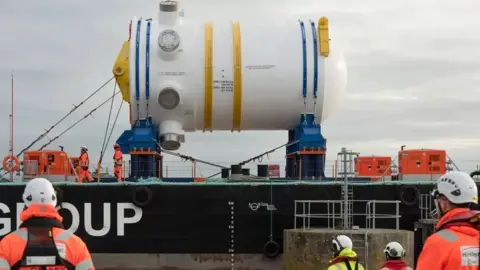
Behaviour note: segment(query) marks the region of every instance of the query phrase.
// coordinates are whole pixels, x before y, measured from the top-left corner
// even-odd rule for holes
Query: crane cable
[[[33,145],[42,139],[52,130],[62,122],[70,115],[97,93],[102,89],[110,82],[115,78],[111,77],[110,79],[106,81],[103,85],[98,88],[91,94],[81,102],[77,105],[73,105],[74,107],[64,116],[53,125],[49,128],[45,130],[45,132],[38,136],[35,140],[22,150],[16,155],[17,158],[26,151],[30,149]],[[0,167],[0,172],[4,170],[3,166],[1,169]]]
[[[107,144],[106,145],[108,145],[108,143],[110,140],[113,133],[113,131],[119,116],[119,114],[124,103],[124,100],[122,99],[120,106],[117,112],[117,114],[115,118],[114,122],[111,129],[107,140]],[[104,153],[106,148],[106,147],[105,145],[105,148],[103,151]]]
[[[61,133],[52,139],[51,139],[45,144],[40,148],[39,147],[38,151],[42,150],[47,146],[60,137],[70,130],[78,124],[89,116],[91,116],[94,112],[105,104],[113,98],[118,94],[121,92],[119,91],[116,92],[116,93],[109,98],[93,109],[87,114]]]
[[[272,153],[277,150],[284,147],[288,147],[296,144],[300,142],[298,141],[292,141],[294,142],[289,142],[281,145],[272,149],[262,153],[249,159],[243,161],[237,164],[243,166],[244,165],[248,163],[257,161],[262,162],[263,160],[263,158],[266,154],[268,157],[268,154]]]
[[[170,155],[179,157],[185,161],[189,161],[202,163],[208,165],[216,167],[221,168],[227,169],[227,167],[221,165],[206,161],[194,158],[194,157],[189,156],[178,153],[173,152],[168,150],[164,150],[161,146],[156,140],[152,138],[152,141],[158,146],[162,153],[165,153]]]
[[[189,156],[162,149],[160,145],[156,140],[152,139],[157,145],[160,149],[162,153],[165,153],[170,155],[179,157],[185,161],[189,161],[202,163],[208,165],[219,168],[226,169],[231,169],[229,168],[221,165],[206,161],[194,158],[194,157]],[[298,143],[300,141],[295,141],[293,142],[286,143],[282,145],[281,145],[263,153],[254,157],[238,163],[240,165],[244,165],[247,163],[258,160],[258,159],[275,151],[283,147],[287,147]],[[211,178],[221,173],[216,173],[206,178]]]
[[[109,127],[112,114],[112,111],[115,98],[112,98],[110,107],[109,112],[108,119],[106,125],[105,132],[103,140],[100,154],[99,159],[97,163],[97,169],[96,171],[97,179],[99,182],[100,177],[100,173],[101,165],[103,158],[104,153],[106,146],[106,141],[108,133],[108,129]],[[116,91],[117,83],[115,83],[113,88],[113,92],[112,96],[114,95]]]
[[[41,151],[42,150],[60,137],[62,136],[88,117],[89,116],[91,116],[94,112],[105,104],[113,98],[118,94],[121,92],[119,91],[116,92],[116,93],[109,98],[93,109],[87,114],[72,125],[70,126],[62,132],[52,139],[51,139],[46,143],[40,147],[37,151]],[[7,174],[9,172],[5,172],[0,178]]]
[[[105,131],[104,137],[101,150],[101,155],[103,155],[103,152],[106,147],[106,141],[111,118],[112,114],[112,111],[115,98],[112,98],[110,107],[109,114],[106,126]],[[115,94],[117,85],[115,82],[113,89],[112,97]]]
[[[124,103],[124,102],[123,98],[120,105],[113,123],[105,145],[105,148],[102,149],[102,153],[104,153],[109,142],[113,133],[115,127],[121,110]],[[99,172],[100,167],[101,169],[101,162],[100,162],[97,173],[97,181],[100,181]]]
[[[263,158],[263,156],[267,155],[283,147],[288,147],[296,144],[300,141],[295,141],[287,143],[284,144],[267,151],[260,154],[251,158],[238,163],[238,165],[244,165],[251,162],[260,161],[260,163]],[[212,178],[220,174],[222,172],[217,172],[219,173],[216,173],[207,177],[206,179]]]

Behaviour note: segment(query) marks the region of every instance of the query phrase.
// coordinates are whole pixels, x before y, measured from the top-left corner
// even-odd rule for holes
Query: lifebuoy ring
[[[6,172],[9,172],[18,171],[20,166],[20,162],[18,158],[16,156],[12,155],[8,155],[4,157],[3,162],[3,167]]]
[[[414,186],[407,186],[405,185],[400,187],[399,194],[400,200],[405,206],[412,207],[417,205],[419,200],[419,196],[420,194],[418,188]]]
[[[133,204],[137,206],[142,208],[148,206],[150,203],[152,199],[153,195],[151,189],[145,186],[144,186],[134,189],[133,196],[132,201],[133,199]]]
[[[265,243],[263,251],[264,251],[264,255],[268,258],[273,259],[279,256],[280,252],[280,245],[276,242],[272,240],[269,240],[269,241]]]

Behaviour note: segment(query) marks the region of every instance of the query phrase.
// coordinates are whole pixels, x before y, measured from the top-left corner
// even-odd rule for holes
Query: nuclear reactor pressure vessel
[[[319,123],[327,117],[346,85],[346,65],[342,54],[333,46],[328,35],[328,22],[326,18],[314,20],[292,20],[282,24],[265,22],[258,24],[236,21],[219,24],[190,21],[184,18],[175,1],[160,2],[157,19],[132,19],[129,58],[129,97],[132,120],[143,119],[151,115],[154,123],[158,125],[161,145],[168,150],[176,150],[184,140],[184,131],[243,130],[290,130],[299,124],[301,114],[314,113]]]

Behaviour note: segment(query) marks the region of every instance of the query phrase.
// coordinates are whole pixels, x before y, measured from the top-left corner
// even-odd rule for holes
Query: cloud
[[[427,0],[398,2],[374,0],[357,1],[351,0],[323,2],[308,0],[297,1],[273,0],[256,1],[182,0],[186,16],[199,20],[211,19],[217,21],[236,19],[274,23],[300,17],[314,19],[324,15],[329,17],[332,37],[344,52],[348,63],[349,80],[345,98],[323,126],[329,149],[327,171],[331,171],[331,164],[342,146],[367,155],[386,155],[395,156],[400,146],[405,144],[410,148],[445,148],[461,169],[471,172],[480,161],[478,155],[480,132],[478,117],[480,110],[480,35],[478,31],[480,2],[463,0],[453,2]],[[110,77],[112,66],[123,41],[127,38],[129,20],[134,16],[155,17],[156,3],[149,1],[117,0],[88,1],[32,0],[3,0],[0,12],[0,37],[0,88],[5,97],[0,100],[0,126],[8,131],[10,72],[15,71],[15,149],[21,149],[42,133]],[[287,136],[286,132],[268,132],[256,131],[237,134],[228,132],[200,133],[187,133],[187,143],[182,147],[181,152],[204,160],[221,162],[226,165],[243,160],[285,143]],[[102,144],[109,107],[108,103],[52,144],[52,148],[61,143],[72,154],[77,154],[79,145],[89,145],[93,161],[97,159]],[[113,86],[108,86],[74,113],[49,135],[52,139],[111,95]],[[168,157],[170,172],[184,176],[189,174],[188,163],[181,163],[175,158]],[[127,106],[124,106],[113,136],[115,140],[129,126]],[[281,149],[270,156],[270,163],[284,163],[284,150]],[[8,133],[4,131],[0,148],[0,153],[8,153]],[[199,165],[205,175],[219,170]],[[105,160],[110,161],[112,140],[108,145]],[[115,114],[120,102],[118,97],[112,110]],[[36,148],[49,140],[45,138]]]

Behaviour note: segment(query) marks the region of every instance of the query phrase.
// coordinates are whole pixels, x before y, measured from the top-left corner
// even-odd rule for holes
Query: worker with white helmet
[[[462,172],[454,171],[443,175],[437,182],[437,184],[432,193],[435,204],[438,221],[436,225],[436,233],[428,237],[419,256],[416,269],[419,270],[452,269],[467,270],[479,269],[479,256],[480,252],[479,248],[480,240],[479,225],[480,211],[474,211],[470,209],[471,206],[478,203],[478,193],[476,184],[469,174]]]
[[[332,250],[334,258],[329,262],[329,266],[327,270],[363,270],[364,268],[358,261],[357,254],[353,250],[353,245],[352,241],[348,236],[344,235],[338,235],[333,238],[332,243]]]
[[[406,256],[406,252],[402,245],[396,241],[388,243],[384,249],[384,253],[386,258],[386,262],[381,266],[380,270],[414,270],[408,266],[407,265],[402,259],[402,258]]]
[[[41,178],[36,178],[29,181],[26,186],[22,197],[25,205],[25,208],[20,216],[21,224],[17,230],[5,236],[0,242],[0,270],[38,269],[87,270],[94,270],[93,263],[89,252],[84,242],[78,237],[64,229],[62,223],[62,218],[56,210],[57,200],[57,195],[51,183],[47,179]]]

